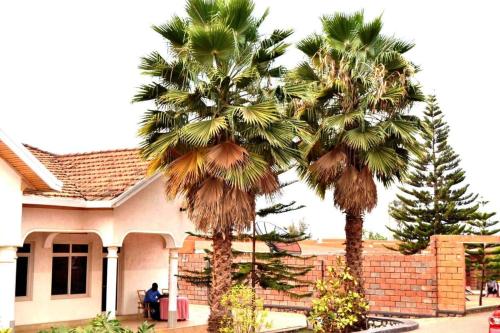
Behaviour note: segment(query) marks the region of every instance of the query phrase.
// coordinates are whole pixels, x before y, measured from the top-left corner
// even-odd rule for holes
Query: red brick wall
[[[436,263],[434,255],[428,254],[405,256],[397,254],[365,255],[364,260],[364,275],[366,292],[370,305],[370,311],[374,312],[395,313],[411,315],[432,316],[436,315],[437,303]],[[323,271],[328,266],[335,265],[338,256],[332,255],[320,255],[314,258],[303,259],[293,258],[288,260],[288,264],[301,265],[311,265],[315,268],[304,277],[309,281],[313,282],[323,277]],[[276,291],[266,290],[258,290],[258,295],[263,298],[267,305],[310,307],[310,298],[300,299],[294,299]],[[187,296],[193,304],[207,304],[207,288],[196,287],[184,281],[179,281],[180,294]],[[203,254],[182,254],[180,258],[180,265],[179,269],[181,273],[186,270],[201,270],[204,266]],[[306,290],[313,290],[310,285]]]

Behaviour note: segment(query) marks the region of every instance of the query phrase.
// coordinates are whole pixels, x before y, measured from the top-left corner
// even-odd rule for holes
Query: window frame
[[[23,245],[28,244],[30,245],[30,253],[20,253],[16,250],[16,266],[17,264],[17,257],[28,257],[27,277],[26,296],[15,296],[15,302],[32,301],[33,291],[33,286],[34,264],[34,252],[35,246],[34,242],[24,242]],[[16,270],[16,281],[17,279],[17,268]]]
[[[62,299],[81,298],[90,297],[90,293],[91,265],[92,265],[91,258],[92,242],[89,242],[59,241],[61,242],[53,242],[51,250],[52,253],[51,258],[51,284],[52,286],[53,257],[64,257],[68,258],[68,285],[66,294],[52,295],[52,289],[51,292],[51,299],[57,300],[58,299]],[[85,293],[77,294],[71,294],[71,267],[72,257],[86,257],[87,259]],[[69,252],[61,253],[53,253],[53,246],[56,244],[69,245]],[[73,253],[73,245],[87,245],[88,249],[87,253],[83,253],[77,252]]]

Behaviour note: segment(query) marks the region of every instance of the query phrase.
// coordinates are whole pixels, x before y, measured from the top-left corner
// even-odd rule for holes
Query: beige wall
[[[38,323],[43,323],[57,321],[64,321],[90,318],[99,313],[101,309],[102,279],[102,243],[98,236],[94,234],[83,235],[81,234],[60,234],[54,240],[55,243],[65,243],[69,242],[86,243],[91,244],[89,251],[88,271],[87,282],[87,296],[69,296],[65,298],[54,299],[51,293],[52,248],[42,248],[47,234],[41,233],[34,233],[25,241],[32,243],[33,251],[33,273],[31,281],[32,285],[31,300],[21,301],[16,301],[15,310],[15,315],[16,325],[24,325]]]
[[[1,205],[0,214],[0,246],[11,245],[17,246],[21,244],[21,233],[20,233],[22,205],[22,178],[6,161],[0,158],[0,201]]]
[[[188,219],[185,212],[180,212],[181,200],[168,201],[165,196],[163,179],[158,179],[119,207],[115,209],[114,216],[114,242],[120,245],[128,233],[139,231],[142,232],[166,234],[170,235],[175,244],[166,244],[170,247],[182,247],[183,242],[187,236],[186,231],[193,231],[192,225]]]
[[[161,237],[157,235],[145,234],[138,234],[134,233],[126,236],[119,258],[119,285],[118,314],[122,315],[133,314],[137,313],[137,290],[142,289],[148,290],[153,282],[157,282],[160,290],[163,288],[168,288],[168,266],[169,250],[164,248],[164,243]]]

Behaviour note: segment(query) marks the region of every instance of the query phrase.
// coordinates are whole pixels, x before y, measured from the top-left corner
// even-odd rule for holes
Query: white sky
[[[50,151],[63,153],[137,146],[136,130],[139,118],[148,105],[130,103],[136,87],[145,81],[137,68],[140,57],[153,50],[166,50],[159,36],[150,29],[151,24],[162,24],[175,13],[182,14],[185,1],[175,0],[113,1],[17,0],[0,2],[0,127],[16,139]],[[320,29],[319,18],[322,14],[363,9],[369,18],[383,13],[384,33],[414,41],[417,45],[408,56],[424,70],[418,75],[426,93],[435,93],[451,127],[451,143],[460,155],[471,189],[490,201],[492,210],[500,210],[500,200],[497,188],[500,184],[497,131],[500,120],[500,110],[497,102],[499,72],[498,57],[500,53],[498,19],[500,5],[494,1],[398,1],[276,0],[270,1],[256,0],[258,13],[269,5],[271,12],[263,31],[268,32],[276,28],[294,28],[293,42]],[[322,202],[304,185],[296,184],[287,189],[281,201],[296,200],[306,205],[306,209],[278,217],[285,226],[304,217],[315,237],[343,236],[344,218],[333,206],[331,195]],[[394,192],[380,189],[378,208],[366,217],[366,229],[386,233],[385,225],[389,221],[387,206],[394,196]],[[300,53],[293,49],[284,61],[291,67],[302,59]]]

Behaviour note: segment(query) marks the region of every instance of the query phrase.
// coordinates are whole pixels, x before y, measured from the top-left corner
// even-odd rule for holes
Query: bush
[[[308,319],[312,325],[314,332],[326,332],[341,333],[352,332],[353,330],[366,328],[366,313],[368,309],[368,304],[363,295],[355,291],[358,284],[355,278],[351,275],[348,267],[339,259],[336,267],[327,267],[328,277],[324,280],[318,280],[315,287],[318,297],[312,301],[312,309]]]
[[[256,298],[254,291],[249,287],[241,285],[236,285],[225,295],[223,296],[222,301],[223,306],[230,309],[229,313],[222,320],[220,331],[222,333],[242,333],[259,332],[264,328],[270,327],[270,324],[266,320],[268,313],[263,307],[263,300],[259,298]],[[252,311],[252,300],[255,299],[255,312]]]
[[[109,314],[101,314],[92,319],[86,326],[74,328],[60,327],[52,327],[48,330],[43,330],[38,333],[133,333],[133,331],[127,328],[123,328],[119,320],[113,319],[109,319]],[[144,321],[137,329],[137,333],[152,333],[154,330],[154,324],[150,324]]]

